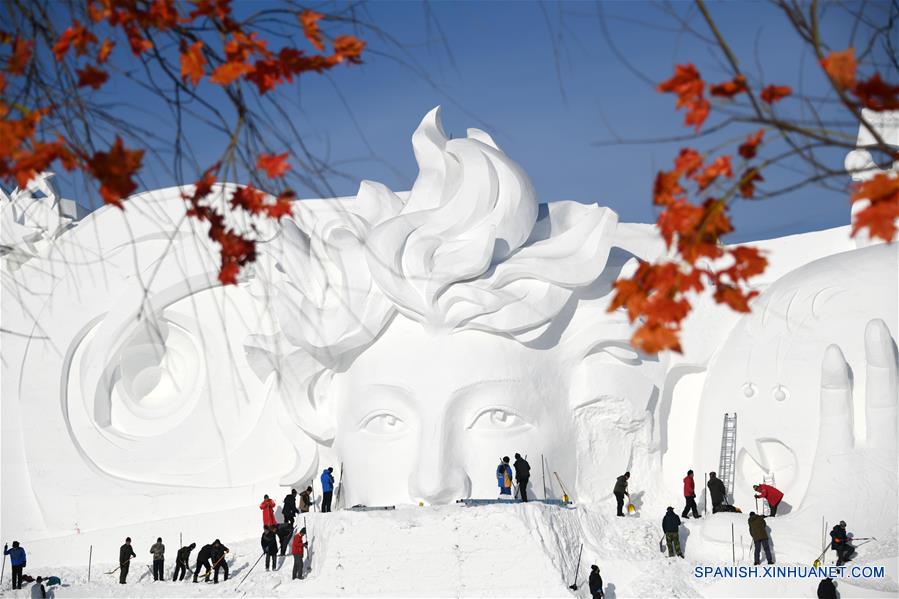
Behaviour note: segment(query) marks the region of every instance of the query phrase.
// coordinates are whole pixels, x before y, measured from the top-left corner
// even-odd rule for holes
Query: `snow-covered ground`
[[[117,575],[105,574],[116,566],[108,557],[117,555],[118,546],[96,547],[91,582],[87,583],[87,567],[60,567],[42,562],[40,555],[32,550],[28,574],[59,575],[66,586],[55,591],[55,597],[331,596],[548,597],[589,597],[586,587],[590,564],[600,565],[607,597],[815,597],[818,579],[696,579],[694,566],[732,565],[731,527],[733,523],[737,564],[752,564],[745,514],[718,514],[684,522],[681,538],[686,560],[670,559],[660,551],[660,513],[644,513],[621,518],[614,517],[614,505],[606,504],[565,508],[537,503],[477,506],[401,507],[394,511],[314,513],[306,516],[312,542],[308,555],[310,571],[304,581],[291,581],[292,557],[280,558],[278,571],[266,572],[261,561],[242,584],[238,585],[261,554],[258,537],[239,541],[222,539],[229,548],[230,579],[217,585],[152,581],[146,547],[155,539],[133,539],[137,555],[126,586],[119,585]],[[894,597],[898,594],[895,534],[893,538],[861,546],[855,565],[885,566],[887,578],[838,582],[842,597]],[[811,566],[820,545],[820,530],[796,530],[798,522],[790,515],[769,520],[777,565]],[[580,543],[584,543],[576,592],[571,591]],[[170,577],[176,543],[169,542],[166,570]],[[31,597],[28,586],[19,592],[3,590],[4,597]],[[833,564],[833,552],[828,552],[826,562]]]

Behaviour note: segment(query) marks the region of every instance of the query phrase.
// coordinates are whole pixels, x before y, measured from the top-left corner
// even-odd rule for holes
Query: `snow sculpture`
[[[291,463],[273,415],[266,407],[264,389],[247,365],[242,348],[246,337],[269,326],[255,299],[243,287],[219,287],[215,249],[197,242],[199,234],[184,223],[181,190],[172,188],[131,197],[127,212],[102,208],[53,241],[54,245],[11,272],[5,272],[3,303],[3,531],[20,535],[65,535],[77,530],[93,530],[208,512],[211,504],[218,513],[258,500],[256,484],[272,487]]]
[[[711,469],[720,443],[721,418],[725,412],[737,412],[739,420],[735,504],[754,507],[751,485],[773,475],[776,486],[787,494],[785,501],[794,507],[803,505],[816,457],[830,440],[813,433],[819,429],[821,389],[828,387],[827,379],[847,361],[851,368],[853,393],[858,397],[889,392],[887,388],[868,389],[868,379],[862,375],[870,365],[895,360],[889,336],[897,329],[896,302],[897,271],[896,247],[881,244],[816,260],[783,277],[764,292],[755,302],[752,313],[745,316],[731,331],[718,355],[712,360],[703,390],[695,454]],[[855,431],[860,446],[864,446],[866,421],[869,432],[879,425],[895,428],[896,385],[894,373],[891,386],[893,397],[893,420],[870,419],[878,410],[858,400],[845,425]]]
[[[4,264],[9,269],[16,269],[29,259],[45,250],[50,242],[64,233],[71,224],[79,215],[78,207],[74,202],[59,197],[51,182],[52,173],[42,173],[30,182],[25,189],[15,189],[9,196],[0,189],[0,253],[4,258]]]
[[[281,337],[256,337],[249,343],[257,371],[263,379],[277,372],[276,393],[297,426],[318,442],[325,464],[345,464],[348,502],[375,505],[415,502],[444,503],[467,497],[494,497],[498,492],[493,474],[500,457],[519,452],[533,464],[532,485],[542,490],[541,455],[546,458],[548,487],[556,472],[572,488],[577,472],[581,497],[607,495],[609,480],[632,464],[635,444],[644,443],[647,460],[651,443],[653,398],[664,376],[664,362],[637,354],[626,344],[631,330],[623,314],[605,315],[612,282],[635,251],[656,250],[653,239],[620,225],[611,210],[569,202],[539,205],[527,175],[482,131],[469,130],[467,138],[447,140],[436,108],[427,115],[412,139],[421,174],[405,198],[376,183],[364,182],[354,203],[308,209],[301,203],[295,220],[284,222],[282,236],[263,248],[258,270],[282,331]],[[609,447],[591,453],[590,475],[579,471],[573,439],[579,429]],[[298,453],[298,466],[285,483],[313,474],[315,461]],[[598,402],[603,408],[584,426],[576,427],[575,411],[582,415]],[[602,482],[592,489],[593,476]]]

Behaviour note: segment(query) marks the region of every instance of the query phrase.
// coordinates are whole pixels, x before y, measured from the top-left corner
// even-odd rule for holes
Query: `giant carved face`
[[[632,352],[627,345],[631,330],[624,313],[606,314],[612,283],[634,257],[629,251],[645,237],[623,229],[608,209],[568,202],[538,205],[528,178],[482,131],[470,130],[467,138],[447,139],[434,110],[427,116],[412,138],[421,173],[410,193],[401,197],[380,185],[364,182],[354,202],[301,202],[294,219],[283,223],[282,234],[264,247],[258,267],[261,294],[271,297],[281,334],[255,337],[247,342],[252,361],[261,377],[273,376],[278,383],[273,391],[295,423],[318,443],[318,459],[297,452],[297,468],[282,481],[302,485],[324,467],[344,465],[347,502],[374,505],[414,502],[443,503],[466,497],[496,497],[497,487],[493,472],[501,457],[521,453],[532,464],[532,492],[542,497],[544,473],[552,497],[561,497],[558,480],[586,488],[635,462],[634,444],[652,452],[653,401],[664,374],[664,363]],[[587,447],[586,463],[578,465],[578,447]]]

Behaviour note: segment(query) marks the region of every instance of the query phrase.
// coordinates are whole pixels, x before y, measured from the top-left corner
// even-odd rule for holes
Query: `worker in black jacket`
[[[265,528],[261,538],[261,545],[265,558],[265,565],[266,571],[275,570],[276,566],[278,550],[278,546],[276,532],[276,530],[274,526]]]
[[[530,464],[519,454],[515,452],[515,463],[514,461],[515,476],[523,503],[528,501],[527,492],[527,486],[529,481],[530,471]]]
[[[290,494],[285,496],[282,509],[282,513],[285,523],[292,525],[294,524],[294,520],[297,513],[297,504],[296,506],[297,493],[297,489],[292,489]]]
[[[717,477],[715,472],[710,472],[707,486],[711,500],[714,514],[720,511],[726,499],[726,487],[723,481]]]
[[[681,520],[674,511],[673,507],[669,506],[663,519],[662,524],[669,555],[669,557],[674,557],[675,553],[679,557],[684,558],[680,545],[679,538],[679,528],[681,524]]]
[[[230,550],[219,541],[217,538],[212,544],[210,558],[212,560],[214,571],[213,583],[218,584],[219,569],[224,569],[224,581],[227,581],[229,576],[229,571],[227,562],[225,556]]]
[[[591,565],[591,572],[588,579],[589,590],[593,599],[601,599],[604,595],[603,590],[603,582],[599,573],[600,571],[597,565]]]
[[[838,525],[834,526],[830,534],[832,540],[831,547],[837,554],[837,560],[836,565],[841,566],[848,561],[850,561],[851,557],[855,550],[855,547],[851,545],[846,529],[846,525],[845,521],[840,521]]]
[[[198,576],[201,565],[205,567],[204,579],[208,582],[209,577],[211,573],[210,560],[212,549],[212,544],[207,544],[202,547],[198,553],[197,558],[196,567],[194,571],[193,581],[194,583],[198,582]]]
[[[126,584],[126,580],[130,565],[130,560],[136,557],[131,545],[131,538],[127,537],[124,544],[120,548],[119,558],[120,568],[120,584]]]
[[[176,555],[176,565],[173,576],[173,581],[179,580],[183,580],[189,569],[190,554],[196,546],[195,542],[190,544],[190,545],[180,548]]]

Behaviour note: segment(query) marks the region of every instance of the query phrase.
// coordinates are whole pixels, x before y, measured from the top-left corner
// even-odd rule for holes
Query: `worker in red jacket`
[[[694,518],[700,518],[695,499],[695,486],[693,474],[693,470],[691,468],[683,480],[684,486],[683,490],[685,499],[685,507],[682,513],[682,518],[690,518],[689,514],[692,508],[692,514]]]
[[[274,526],[277,524],[274,512],[276,505],[274,501],[266,494],[263,501],[259,506],[262,511],[264,527]]]
[[[763,498],[767,500],[770,508],[770,516],[776,516],[777,507],[783,498],[783,493],[772,486],[765,484],[753,485],[753,487],[756,492],[755,498]]]
[[[303,569],[304,549],[306,545],[304,541],[304,537],[306,534],[306,529],[304,526],[293,538],[291,546],[291,552],[293,556],[294,563],[293,566],[292,579],[303,579]]]

